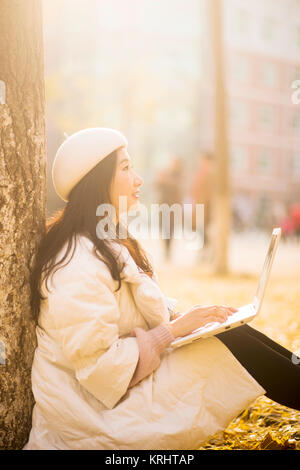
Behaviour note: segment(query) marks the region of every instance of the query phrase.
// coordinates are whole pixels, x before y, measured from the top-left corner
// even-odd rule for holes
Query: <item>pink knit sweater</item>
[[[160,355],[169,344],[175,339],[169,328],[164,323],[146,332],[143,328],[135,327],[131,335],[136,336],[139,349],[139,359],[133,376],[129,384],[128,388],[131,388],[147,376],[151,374],[160,364]]]

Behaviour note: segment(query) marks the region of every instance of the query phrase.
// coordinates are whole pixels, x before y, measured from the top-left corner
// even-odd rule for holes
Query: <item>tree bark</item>
[[[224,66],[224,58],[222,28],[222,0],[208,0],[210,17],[211,37],[214,68],[215,102],[215,145],[216,167],[216,188],[214,202],[214,244],[215,270],[216,274],[224,274],[228,273],[228,243],[230,228],[230,222],[229,185],[228,152],[227,123],[227,107],[226,90]]]
[[[36,247],[40,237],[45,220],[46,186],[45,129],[44,61],[42,27],[42,8],[40,0],[0,0],[0,80],[5,83],[6,95],[5,102],[0,100],[0,300],[1,304],[0,327],[0,449],[22,449],[28,439],[31,426],[31,418],[34,401],[31,386],[31,368],[36,345],[35,324],[31,316],[29,276]]]

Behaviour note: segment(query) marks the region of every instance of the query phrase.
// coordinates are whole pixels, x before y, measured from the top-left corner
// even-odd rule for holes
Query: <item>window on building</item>
[[[291,81],[294,82],[296,80],[300,80],[300,68],[298,67],[293,67],[291,71]]]
[[[293,133],[298,133],[300,130],[300,109],[299,111],[297,110],[292,113],[290,120],[290,128]]]
[[[266,86],[267,87],[276,87],[278,84],[278,68],[276,64],[270,63],[263,63],[261,69],[261,74],[262,84]]]
[[[265,18],[263,24],[263,37],[265,41],[270,42],[274,41],[276,38],[278,29],[278,25],[276,21],[274,19],[270,18]]]
[[[247,103],[244,102],[239,100],[235,100],[233,99],[230,103],[230,122],[233,127],[245,128],[248,124],[248,108],[249,110]]]
[[[247,164],[247,150],[245,147],[239,146],[233,146],[230,153],[231,157],[230,159],[231,167],[231,168],[234,172],[237,171],[237,172],[246,170]]]
[[[250,24],[250,19],[248,11],[247,11],[243,9],[237,9],[235,19],[235,26],[236,32],[240,35],[244,35],[242,36],[249,34]]]
[[[261,105],[259,109],[259,127],[264,130],[268,131],[272,131],[274,126],[274,110],[272,106],[268,105],[264,104],[266,105]]]
[[[269,149],[262,149],[258,151],[257,165],[257,169],[258,173],[263,175],[265,174],[269,174],[271,170],[272,166],[272,151]]]
[[[296,45],[299,52],[300,50],[300,27],[299,25],[296,29]]]
[[[241,57],[237,57],[234,63],[233,70],[233,74],[235,79],[240,82],[244,83],[248,81],[250,77],[250,66],[248,58],[240,56]]]
[[[294,152],[291,156],[291,171],[292,177],[296,179],[300,179],[300,152]]]

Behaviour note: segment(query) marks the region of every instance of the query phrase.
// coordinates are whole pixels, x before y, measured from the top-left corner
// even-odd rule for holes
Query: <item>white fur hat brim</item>
[[[111,153],[121,147],[128,145],[126,137],[118,131],[113,129],[97,127],[99,128],[89,128],[78,131],[70,136],[61,144],[56,153],[52,168],[52,180],[56,193],[67,203],[70,192],[81,179],[102,160]]]

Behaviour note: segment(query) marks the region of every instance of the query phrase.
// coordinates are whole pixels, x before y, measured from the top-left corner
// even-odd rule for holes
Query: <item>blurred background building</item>
[[[129,149],[136,168],[144,178],[144,189],[141,200],[145,205],[158,201],[153,188],[157,172],[168,163],[175,153],[184,160],[186,177],[184,192],[188,194],[192,176],[203,149],[213,150],[212,72],[209,34],[207,27],[207,0],[162,0],[155,2],[148,0],[44,0],[44,24],[46,77],[48,161],[48,213],[63,204],[55,195],[50,177],[51,165],[58,145],[64,140],[64,132],[70,134],[82,128],[98,126],[119,128],[129,139]],[[251,0],[225,0],[223,4],[224,40],[228,103],[229,144],[231,165],[230,176],[233,213],[233,228],[237,230],[253,228],[267,229],[285,218],[291,204],[300,202],[300,105],[292,104],[292,82],[300,77],[300,0]]]
[[[269,227],[277,223],[284,217],[289,206],[300,201],[300,107],[292,103],[292,82],[300,78],[300,2],[296,0],[261,1],[227,0],[223,2],[224,40],[228,101],[229,107],[228,114],[230,157],[231,155],[231,177],[235,226],[257,226],[263,228]],[[211,126],[207,125],[205,133],[207,141],[212,143]],[[204,92],[203,96],[208,104],[210,94]],[[207,105],[208,114],[212,107]]]

